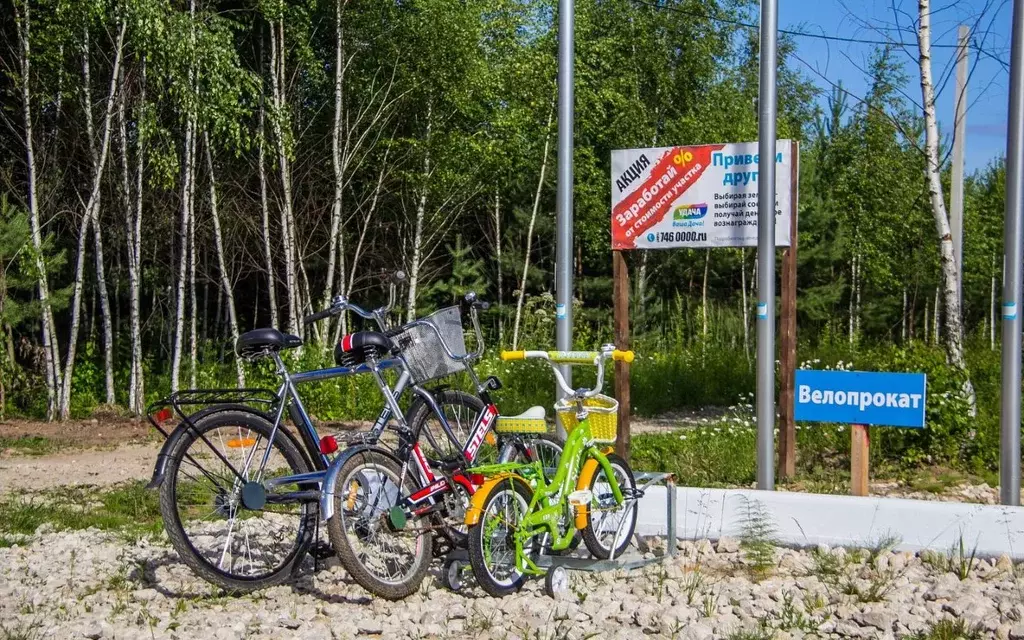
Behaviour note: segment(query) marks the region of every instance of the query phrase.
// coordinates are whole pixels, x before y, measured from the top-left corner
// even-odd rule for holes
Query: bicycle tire
[[[527,576],[516,568],[514,545],[511,551],[511,558],[507,557],[510,550],[506,548],[511,541],[509,531],[495,536],[493,530],[488,533],[488,528],[493,525],[488,517],[497,502],[502,498],[514,500],[516,518],[520,518],[527,513],[532,496],[532,489],[521,479],[510,477],[494,487],[483,502],[480,520],[469,529],[468,544],[468,552],[472,569],[478,585],[491,596],[500,597],[519,591]],[[496,576],[492,569],[490,560],[495,556],[490,542],[505,539],[504,559],[506,567],[511,560],[512,566],[509,575],[504,577]],[[507,525],[510,519],[497,516],[496,521],[504,521]],[[524,548],[524,553],[529,555],[529,549]]]
[[[587,526],[582,530],[584,543],[591,554],[600,559],[609,559],[613,554],[617,558],[621,555],[629,544],[635,529],[638,512],[635,505],[624,504],[620,509],[626,509],[626,516],[628,520],[628,528],[614,533],[610,545],[603,542],[602,537],[595,532],[595,520],[593,508],[599,493],[595,488],[605,476],[603,469],[599,466],[593,476],[587,489],[594,492],[595,499],[587,515]],[[616,476],[621,476],[618,480],[621,490],[630,489],[635,489],[636,485],[633,473],[627,462],[616,454],[608,454],[607,457]],[[598,518],[598,526],[603,525],[605,518]],[[602,515],[610,511],[601,511]]]
[[[409,570],[396,580],[387,580],[374,573],[369,566],[372,562],[381,562],[386,565],[388,560],[382,560],[383,554],[368,554],[364,562],[362,550],[355,545],[365,542],[375,535],[388,535],[388,553],[395,553],[392,541],[414,533],[403,529],[394,531],[388,527],[386,520],[389,511],[401,497],[416,489],[407,473],[401,488],[396,485],[402,476],[402,467],[393,458],[376,451],[368,450],[357,453],[344,463],[338,473],[334,493],[334,512],[327,525],[330,541],[343,566],[352,578],[366,590],[387,600],[399,600],[417,592],[432,560],[432,536],[429,530],[418,530]],[[387,480],[396,486],[393,492],[387,489]]]
[[[239,513],[258,513],[247,510],[238,502],[231,504],[232,498],[218,485],[219,492],[212,494],[213,510],[207,515],[215,517],[206,525],[196,523],[197,530],[191,534],[182,520],[181,499],[191,492],[199,498],[203,496],[204,481],[217,486],[215,471],[201,466],[208,444],[199,435],[205,436],[212,445],[214,433],[221,429],[234,429],[243,443],[252,438],[253,457],[261,457],[259,443],[268,441],[274,425],[263,418],[250,412],[228,410],[204,415],[195,421],[195,430],[189,429],[180,435],[169,453],[165,479],[160,488],[159,506],[168,538],[185,564],[205,580],[231,593],[244,593],[277,585],[287,580],[300,565],[312,541],[318,510],[315,503],[297,503],[295,536],[279,561],[266,571],[255,575],[234,572],[234,550],[230,556],[232,563],[227,571],[223,565],[230,547],[235,524],[246,529],[244,538],[250,569],[255,557],[268,557],[265,553],[252,554],[252,542],[266,540],[266,535],[256,531],[255,522],[264,518],[238,518]],[[289,475],[308,472],[312,470],[296,442],[287,432],[279,429],[272,445],[280,455]],[[211,537],[207,532],[223,519],[229,521],[227,538],[218,563],[199,548],[204,540]],[[268,515],[266,525],[286,514],[267,509],[258,512]],[[233,494],[237,494],[236,477],[225,474],[223,480],[231,480]],[[270,464],[278,463],[272,452]],[[240,532],[235,540],[243,540]],[[235,465],[236,469],[242,470],[243,465]],[[291,530],[286,524],[281,530]],[[190,525],[196,521],[187,518]]]
[[[445,506],[434,516],[442,534],[455,548],[465,548],[467,532],[464,522],[469,496],[463,494],[462,486],[452,483],[452,487],[441,499],[445,501]],[[434,392],[434,399],[446,414],[446,419],[451,423],[453,416],[448,415],[448,409],[456,408],[457,424],[451,425],[456,436],[468,439],[476,418],[485,406],[482,400],[476,396],[459,390],[444,390]],[[406,422],[413,431],[422,435],[430,426],[427,422],[435,415],[431,405],[417,395],[406,412]],[[442,432],[436,435],[437,441],[448,443],[447,438]],[[451,457],[462,452],[438,452],[443,457]],[[481,448],[489,446],[485,443]]]

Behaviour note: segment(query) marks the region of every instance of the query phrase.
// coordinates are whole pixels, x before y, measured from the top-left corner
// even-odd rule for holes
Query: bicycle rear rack
[[[193,412],[186,413],[183,407],[206,407],[223,404],[255,405],[269,407],[280,400],[273,390],[262,388],[250,388],[234,389],[226,388],[224,389],[189,389],[177,391],[162,399],[151,403],[146,410],[147,420],[166,439],[170,434],[161,424],[176,415],[191,430],[195,431],[195,426],[190,417]],[[171,407],[174,412],[165,414],[157,410]]]

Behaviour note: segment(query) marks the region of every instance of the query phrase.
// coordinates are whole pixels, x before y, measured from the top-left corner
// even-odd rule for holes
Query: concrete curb
[[[895,537],[900,541],[896,549],[916,552],[926,549],[946,552],[962,541],[968,554],[975,550],[978,557],[995,557],[1005,554],[1015,559],[1024,559],[1024,508],[999,506],[886,498],[724,489],[683,488],[675,489],[676,532],[678,539],[711,539],[741,536],[750,502],[759,503],[774,525],[776,542],[787,547],[806,547],[821,544],[850,547],[871,547],[886,538]],[[637,532],[646,535],[663,535],[667,533],[667,487],[649,487],[640,503]]]

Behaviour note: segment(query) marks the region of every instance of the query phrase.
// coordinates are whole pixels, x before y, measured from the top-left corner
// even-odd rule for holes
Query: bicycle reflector
[[[156,413],[154,416],[155,421],[160,424],[169,420],[173,417],[172,411],[168,408],[164,408]]]
[[[320,452],[325,455],[333,454],[337,451],[339,447],[336,439],[334,435],[324,435],[320,441]]]
[[[244,438],[241,437],[237,438],[230,439],[226,442],[226,446],[230,448],[247,448],[253,446],[256,442],[256,438]]]

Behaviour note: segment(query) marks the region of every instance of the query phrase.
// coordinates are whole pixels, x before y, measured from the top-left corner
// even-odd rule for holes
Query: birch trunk
[[[925,302],[924,319],[924,335],[923,340],[926,345],[929,341],[930,329],[930,317],[929,315],[930,303],[926,298]]]
[[[190,388],[197,388],[197,304],[196,281],[196,259],[197,255],[195,237],[196,222],[195,201],[195,186],[197,181],[196,156],[195,149],[197,142],[197,133],[193,124],[192,148],[191,152],[192,160],[192,177],[190,182],[188,235],[189,305]]]
[[[122,23],[116,40],[113,64],[106,102],[100,148],[96,153],[90,193],[80,225],[72,303],[69,338],[64,370],[62,391],[60,395],[60,418],[65,419],[70,415],[71,384],[75,363],[77,340],[81,319],[81,298],[83,289],[85,242],[85,237],[91,223],[95,226],[94,233],[97,238],[96,245],[98,265],[98,272],[102,265],[100,231],[98,223],[98,209],[100,201],[102,178],[108,154],[112,120],[117,97],[118,83],[126,24]],[[88,83],[88,61],[89,55],[88,38],[84,43],[83,73]],[[91,107],[87,96],[86,100],[87,124],[91,119]],[[101,306],[105,293],[105,286],[101,296]],[[108,314],[104,322],[109,324],[109,307]],[[98,278],[103,277],[98,273]]]
[[[344,175],[341,152],[341,137],[343,98],[344,60],[344,35],[342,27],[342,16],[345,0],[335,0],[335,32],[336,46],[335,50],[334,99],[335,105],[332,132],[332,165],[334,177],[334,191],[332,203],[331,224],[327,273],[323,304],[324,309],[329,305],[335,280],[335,271],[338,255],[344,253],[344,245],[341,231],[342,205],[344,186]],[[345,276],[342,272],[341,276],[342,282]]]
[[[496,274],[496,285],[497,305],[499,310],[498,319],[498,344],[500,348],[504,345],[503,322],[503,315],[499,312],[503,307],[502,264],[502,244],[500,206],[500,196],[496,186],[494,205],[495,245],[497,273]]]
[[[851,264],[851,278],[850,287],[849,310],[849,317],[848,338],[849,344],[853,344],[854,340],[856,309],[857,270],[857,255],[854,254]]]
[[[284,96],[285,66],[284,58],[285,54],[283,20],[279,20],[276,24],[271,24],[272,91],[275,113],[272,122],[277,152],[282,188],[283,203],[280,211],[286,275],[286,286],[288,297],[288,314],[287,329],[289,333],[300,335],[298,318],[300,305],[298,279],[296,267],[296,246],[294,234],[294,218],[293,214],[288,143],[282,122],[285,118],[286,109]]]
[[[423,183],[420,188],[420,192],[417,198],[415,227],[413,239],[412,254],[409,272],[409,279],[407,303],[407,322],[414,320],[416,312],[416,303],[420,274],[420,265],[422,250],[423,228],[425,221],[428,185],[431,168],[430,146],[432,121],[432,101],[428,100],[426,116],[425,149],[423,164]]]
[[[542,161],[529,224],[528,226],[522,276],[519,283],[519,290],[513,327],[512,350],[518,349],[519,331],[527,281],[534,228],[539,208],[539,202],[543,188],[549,153],[551,134],[551,127],[554,112],[553,108],[549,108],[549,115],[546,127],[545,141],[542,153]]]
[[[904,286],[902,290],[902,299],[901,322],[901,341],[906,343],[907,337],[907,328],[908,320],[907,315],[908,299],[906,286]]]
[[[101,191],[92,208],[90,223],[93,231],[94,247],[94,257],[97,273],[96,286],[100,302],[103,341],[106,405],[115,404],[113,374],[113,334],[111,322],[111,312],[105,275],[102,227],[99,222],[101,203]],[[90,58],[91,54],[89,32],[87,27],[83,34],[83,91],[85,106],[86,129],[90,147],[91,168],[93,173],[93,180],[102,179],[102,169],[95,142],[95,134],[92,109]],[[123,68],[116,70],[118,85],[123,81]],[[121,105],[123,98],[120,91],[117,105]]]
[[[129,298],[129,324],[131,351],[128,396],[128,410],[138,417],[142,414],[144,401],[142,371],[140,305],[141,221],[143,165],[143,138],[142,127],[137,127],[135,190],[133,195],[128,142],[126,130],[126,104],[123,75],[122,71],[122,90],[118,103],[118,131],[121,155],[121,176],[124,198]],[[140,112],[145,99],[145,62],[143,58],[141,66]],[[141,122],[142,116],[139,112],[136,122]]]
[[[220,283],[226,297],[232,344],[236,343],[239,336],[239,329],[233,292],[227,270],[219,216],[215,174],[208,132],[204,132],[204,145],[207,167],[209,175],[209,187],[210,209],[213,222],[215,247],[220,275]],[[238,385],[240,389],[245,386],[245,376],[241,359],[236,357],[235,360]]]
[[[943,279],[942,285],[945,311],[945,332],[947,356],[951,364],[964,375],[963,391],[967,398],[972,416],[976,414],[976,396],[970,379],[964,354],[964,333],[957,282],[957,272],[949,221],[942,191],[938,125],[935,110],[935,101],[931,59],[931,17],[930,0],[918,0],[919,22],[918,37],[920,53],[919,59],[921,76],[922,100],[925,123],[927,174],[932,211],[935,220],[940,252],[940,263]]]
[[[939,342],[940,336],[940,313],[942,309],[942,304],[940,295],[941,291],[941,287],[936,287],[935,298],[933,308],[933,312],[932,341],[936,346]]]
[[[26,153],[27,185],[27,199],[31,236],[34,252],[34,259],[37,276],[37,291],[41,309],[41,322],[47,393],[47,421],[57,416],[61,388],[60,351],[55,332],[51,304],[48,279],[43,255],[41,225],[37,199],[36,172],[33,133],[32,100],[30,81],[31,39],[31,21],[30,6],[26,0],[23,13],[19,11],[18,2],[13,2],[17,34],[20,46],[20,70],[19,74]]]
[[[181,208],[180,245],[176,291],[176,303],[171,372],[171,392],[176,392],[179,388],[179,383],[183,342],[185,302],[185,291],[188,263],[188,238],[190,222],[191,204],[190,199],[192,191],[190,184],[193,178],[193,144],[194,120],[190,115],[186,123],[183,156],[182,204]]]
[[[994,351],[996,347],[996,333],[995,329],[996,321],[996,288],[997,282],[995,272],[995,257],[994,254],[992,258],[991,277],[989,315],[989,327],[990,349]]]
[[[262,236],[267,279],[271,327],[279,328],[278,305],[276,291],[276,280],[273,261],[272,243],[270,235],[269,209],[265,163],[264,135],[265,131],[265,116],[262,95],[259,111],[258,160],[258,169],[260,185],[262,224]]]

